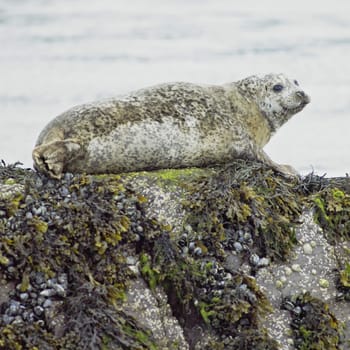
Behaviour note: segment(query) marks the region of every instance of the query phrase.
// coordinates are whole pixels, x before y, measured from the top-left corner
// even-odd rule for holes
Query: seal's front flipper
[[[300,175],[297,171],[297,170],[292,167],[292,166],[284,164],[276,164],[276,169],[288,178],[292,178],[300,176]]]
[[[288,179],[292,179],[298,177],[299,175],[297,171],[291,166],[278,164],[272,161],[268,155],[262,150],[257,150],[256,152],[258,160],[270,166],[274,169],[276,170]]]
[[[71,139],[64,140],[54,141],[40,145],[34,148],[32,155],[34,162],[34,168],[38,171],[47,175],[52,178],[60,179],[64,170],[67,160],[74,158],[76,153],[80,150],[81,147],[77,140]]]

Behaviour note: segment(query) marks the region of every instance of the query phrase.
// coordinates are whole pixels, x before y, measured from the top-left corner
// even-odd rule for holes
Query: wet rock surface
[[[350,199],[348,179],[326,179],[312,174],[302,179],[286,179],[262,164],[239,161],[223,168],[170,170],[106,176],[73,175],[68,173],[59,181],[48,179],[18,165],[0,165],[0,349],[235,349],[349,349],[350,277],[349,245]]]

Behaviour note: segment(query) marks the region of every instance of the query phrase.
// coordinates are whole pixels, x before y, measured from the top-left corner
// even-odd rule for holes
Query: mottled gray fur
[[[63,172],[85,173],[114,173],[169,168],[199,167],[228,162],[236,158],[246,158],[257,159],[276,167],[282,171],[286,170],[271,161],[262,149],[276,130],[280,127],[293,115],[302,109],[311,100],[299,87],[296,81],[290,80],[281,74],[276,75],[270,74],[261,78],[253,76],[240,81],[219,86],[210,85],[205,86],[188,83],[175,83],[163,84],[140,90],[123,97],[108,99],[78,106],[71,109],[52,120],[40,134],[33,152],[34,165],[37,170],[55,178],[60,178]]]

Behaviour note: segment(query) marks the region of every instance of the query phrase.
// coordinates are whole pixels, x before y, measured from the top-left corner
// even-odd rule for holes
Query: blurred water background
[[[341,176],[350,171],[350,1],[293,0],[289,1],[271,0],[98,0],[0,0],[0,158],[9,163],[20,161],[31,168],[31,152],[38,133],[52,118],[74,105],[127,92],[161,82],[186,81],[201,83],[223,83],[237,80],[253,74],[278,73],[283,72],[297,81],[312,98],[312,103],[280,130],[265,149],[274,161],[295,166],[303,175],[313,170],[320,175]]]

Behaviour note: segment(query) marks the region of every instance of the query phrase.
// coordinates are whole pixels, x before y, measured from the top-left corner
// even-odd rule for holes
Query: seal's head
[[[310,102],[310,98],[299,86],[298,81],[289,79],[283,74],[269,74],[261,78],[256,76],[252,76],[240,81],[238,84],[239,88],[243,93],[254,101],[265,116],[270,126],[272,134],[278,129],[294,115],[300,111]]]

